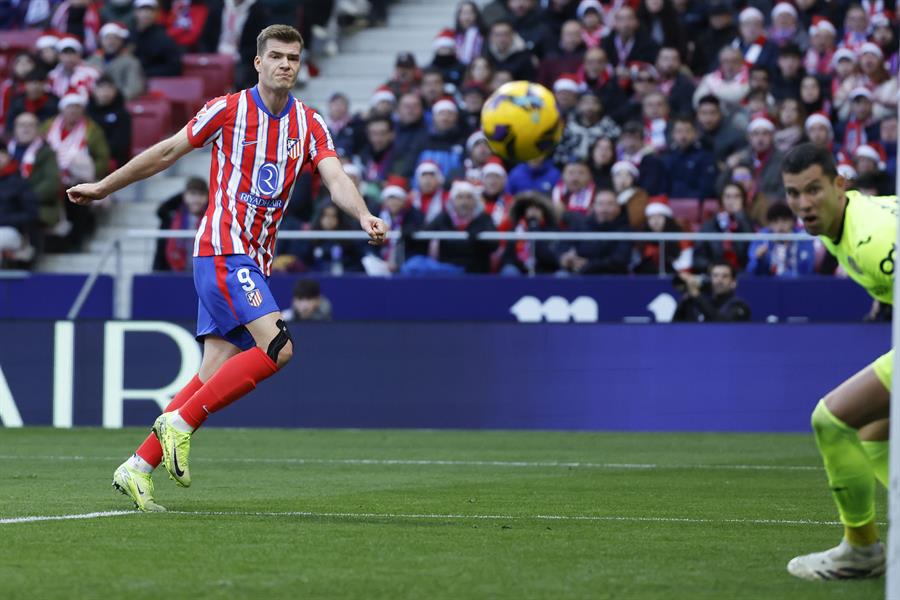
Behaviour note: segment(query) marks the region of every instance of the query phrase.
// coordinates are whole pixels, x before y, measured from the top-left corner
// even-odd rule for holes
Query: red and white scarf
[[[97,50],[98,45],[99,30],[101,26],[101,19],[98,10],[92,1],[87,6],[83,20],[84,36],[84,48],[87,54],[91,54]],[[52,17],[50,23],[53,30],[61,32],[68,32],[68,27],[70,2],[66,1],[59,5]]]
[[[851,117],[846,125],[844,136],[841,147],[842,151],[852,157],[858,147],[867,143],[866,127],[867,125]]]
[[[411,198],[412,206],[416,208],[424,214],[426,224],[435,218],[444,210],[448,203],[449,199],[449,193],[440,188],[432,194],[427,195],[415,189],[411,194]]]
[[[832,59],[835,50],[833,48],[821,53],[811,47],[806,53],[804,60],[804,66],[807,73],[815,75],[825,75],[830,73]]]
[[[866,35],[864,32],[847,31],[844,36],[839,46],[845,47],[855,52],[858,52],[864,44],[868,42]]]
[[[65,130],[62,117],[60,116],[53,119],[46,137],[48,145],[55,151],[60,169],[66,172],[80,153],[86,152],[87,142],[87,122],[84,118],[70,130]]]
[[[582,40],[587,48],[595,48],[599,47],[604,37],[609,34],[610,31],[608,27],[602,25],[592,32],[585,30],[581,33]]]
[[[883,0],[861,0],[861,6],[865,11],[869,18],[879,14],[885,14],[885,5]]]
[[[57,97],[61,98],[68,93],[76,93],[87,96],[100,75],[98,71],[92,67],[85,64],[76,65],[71,73],[67,73],[62,63],[59,63],[48,75],[50,89]]]
[[[501,193],[494,199],[489,199],[484,196],[485,212],[490,215],[495,226],[498,227],[506,220],[509,210],[513,202],[513,197],[508,194]]]
[[[665,151],[668,145],[666,138],[667,120],[660,118],[649,120],[644,119],[644,142],[645,146],[650,146],[659,151]]]
[[[714,90],[718,85],[731,84],[749,84],[749,68],[745,65],[741,70],[741,71],[731,78],[727,78],[720,68],[706,76],[708,79],[709,86]]]
[[[43,144],[43,140],[39,137],[26,147],[19,164],[20,170],[20,174],[24,179],[28,179],[32,174],[37,155]],[[8,145],[8,149],[11,155],[15,155],[18,145],[13,139]]]
[[[552,191],[552,200],[554,205],[562,205],[565,210],[580,213],[587,213],[593,201],[595,189],[594,183],[591,183],[581,191],[572,192],[567,189],[561,178],[554,187]]]
[[[754,65],[760,57],[765,45],[767,39],[765,35],[760,35],[754,42],[753,44],[749,45],[745,51],[743,51],[745,65]],[[733,46],[740,49],[741,43],[741,39],[739,38],[734,41]]]
[[[612,68],[608,65],[607,65],[604,71],[601,72],[593,86],[594,89],[598,89],[602,87],[612,78],[613,72]],[[576,77],[578,83],[591,88],[591,84],[587,81],[587,76],[583,65],[577,70]]]

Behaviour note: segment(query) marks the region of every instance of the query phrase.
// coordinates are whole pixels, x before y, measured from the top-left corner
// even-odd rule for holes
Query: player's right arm
[[[194,149],[188,137],[187,126],[177,133],[142,152],[120,168],[98,182],[78,184],[68,189],[67,193],[69,200],[76,204],[86,205],[93,201],[99,200],[135,182],[149,177],[164,170],[174,164],[179,159]]]

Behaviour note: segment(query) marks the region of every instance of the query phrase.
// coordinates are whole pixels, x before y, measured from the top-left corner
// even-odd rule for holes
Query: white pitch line
[[[840,525],[838,521],[774,519],[720,519],[677,517],[652,517],[596,515],[491,515],[437,514],[319,512],[305,511],[262,512],[242,511],[170,511],[166,513],[154,513],[158,515],[173,515],[228,517],[319,518],[337,518],[353,520],[366,519],[409,520],[465,520],[536,521],[627,522],[704,524],[792,525],[831,526]],[[65,520],[91,519],[142,514],[135,511],[109,511],[78,514],[0,518],[0,525]]]
[[[25,523],[47,521],[74,520],[91,519],[121,516],[139,514],[135,511],[105,511],[103,512],[96,512],[77,514],[38,516],[13,517],[0,519],[0,524],[8,524]]]
[[[822,467],[805,465],[758,465],[736,464],[667,464],[645,463],[605,463],[583,462],[544,461],[457,460],[425,459],[361,459],[357,458],[341,459],[315,458],[256,458],[230,457],[203,458],[197,457],[194,461],[211,463],[288,464],[330,464],[384,466],[466,466],[522,468],[576,468],[622,470],[751,470],[774,471],[821,471]],[[59,460],[82,461],[117,461],[124,457],[23,455],[0,455],[0,460]]]

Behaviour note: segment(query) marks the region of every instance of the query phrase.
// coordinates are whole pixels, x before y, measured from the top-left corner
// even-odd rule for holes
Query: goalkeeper
[[[875,517],[875,480],[888,485],[888,424],[893,357],[892,350],[821,398],[812,415],[812,425],[817,445],[822,456],[829,484],[844,527],[844,536],[839,545],[826,551],[794,557],[787,566],[789,573],[808,580],[854,579],[881,576],[885,570],[885,549],[879,538]],[[855,191],[845,191],[846,180],[837,173],[834,159],[829,151],[807,143],[797,146],[786,155],[782,165],[782,175],[789,206],[802,220],[807,233],[818,236],[850,276],[880,302],[892,305],[898,197],[870,197]]]

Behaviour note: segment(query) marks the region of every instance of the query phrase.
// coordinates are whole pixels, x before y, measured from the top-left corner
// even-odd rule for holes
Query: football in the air
[[[493,152],[507,161],[514,162],[526,161],[543,157],[549,154],[559,142],[562,135],[564,124],[554,96],[548,89],[541,85],[526,81],[515,81],[504,84],[493,93],[484,104],[481,115],[482,130]]]

